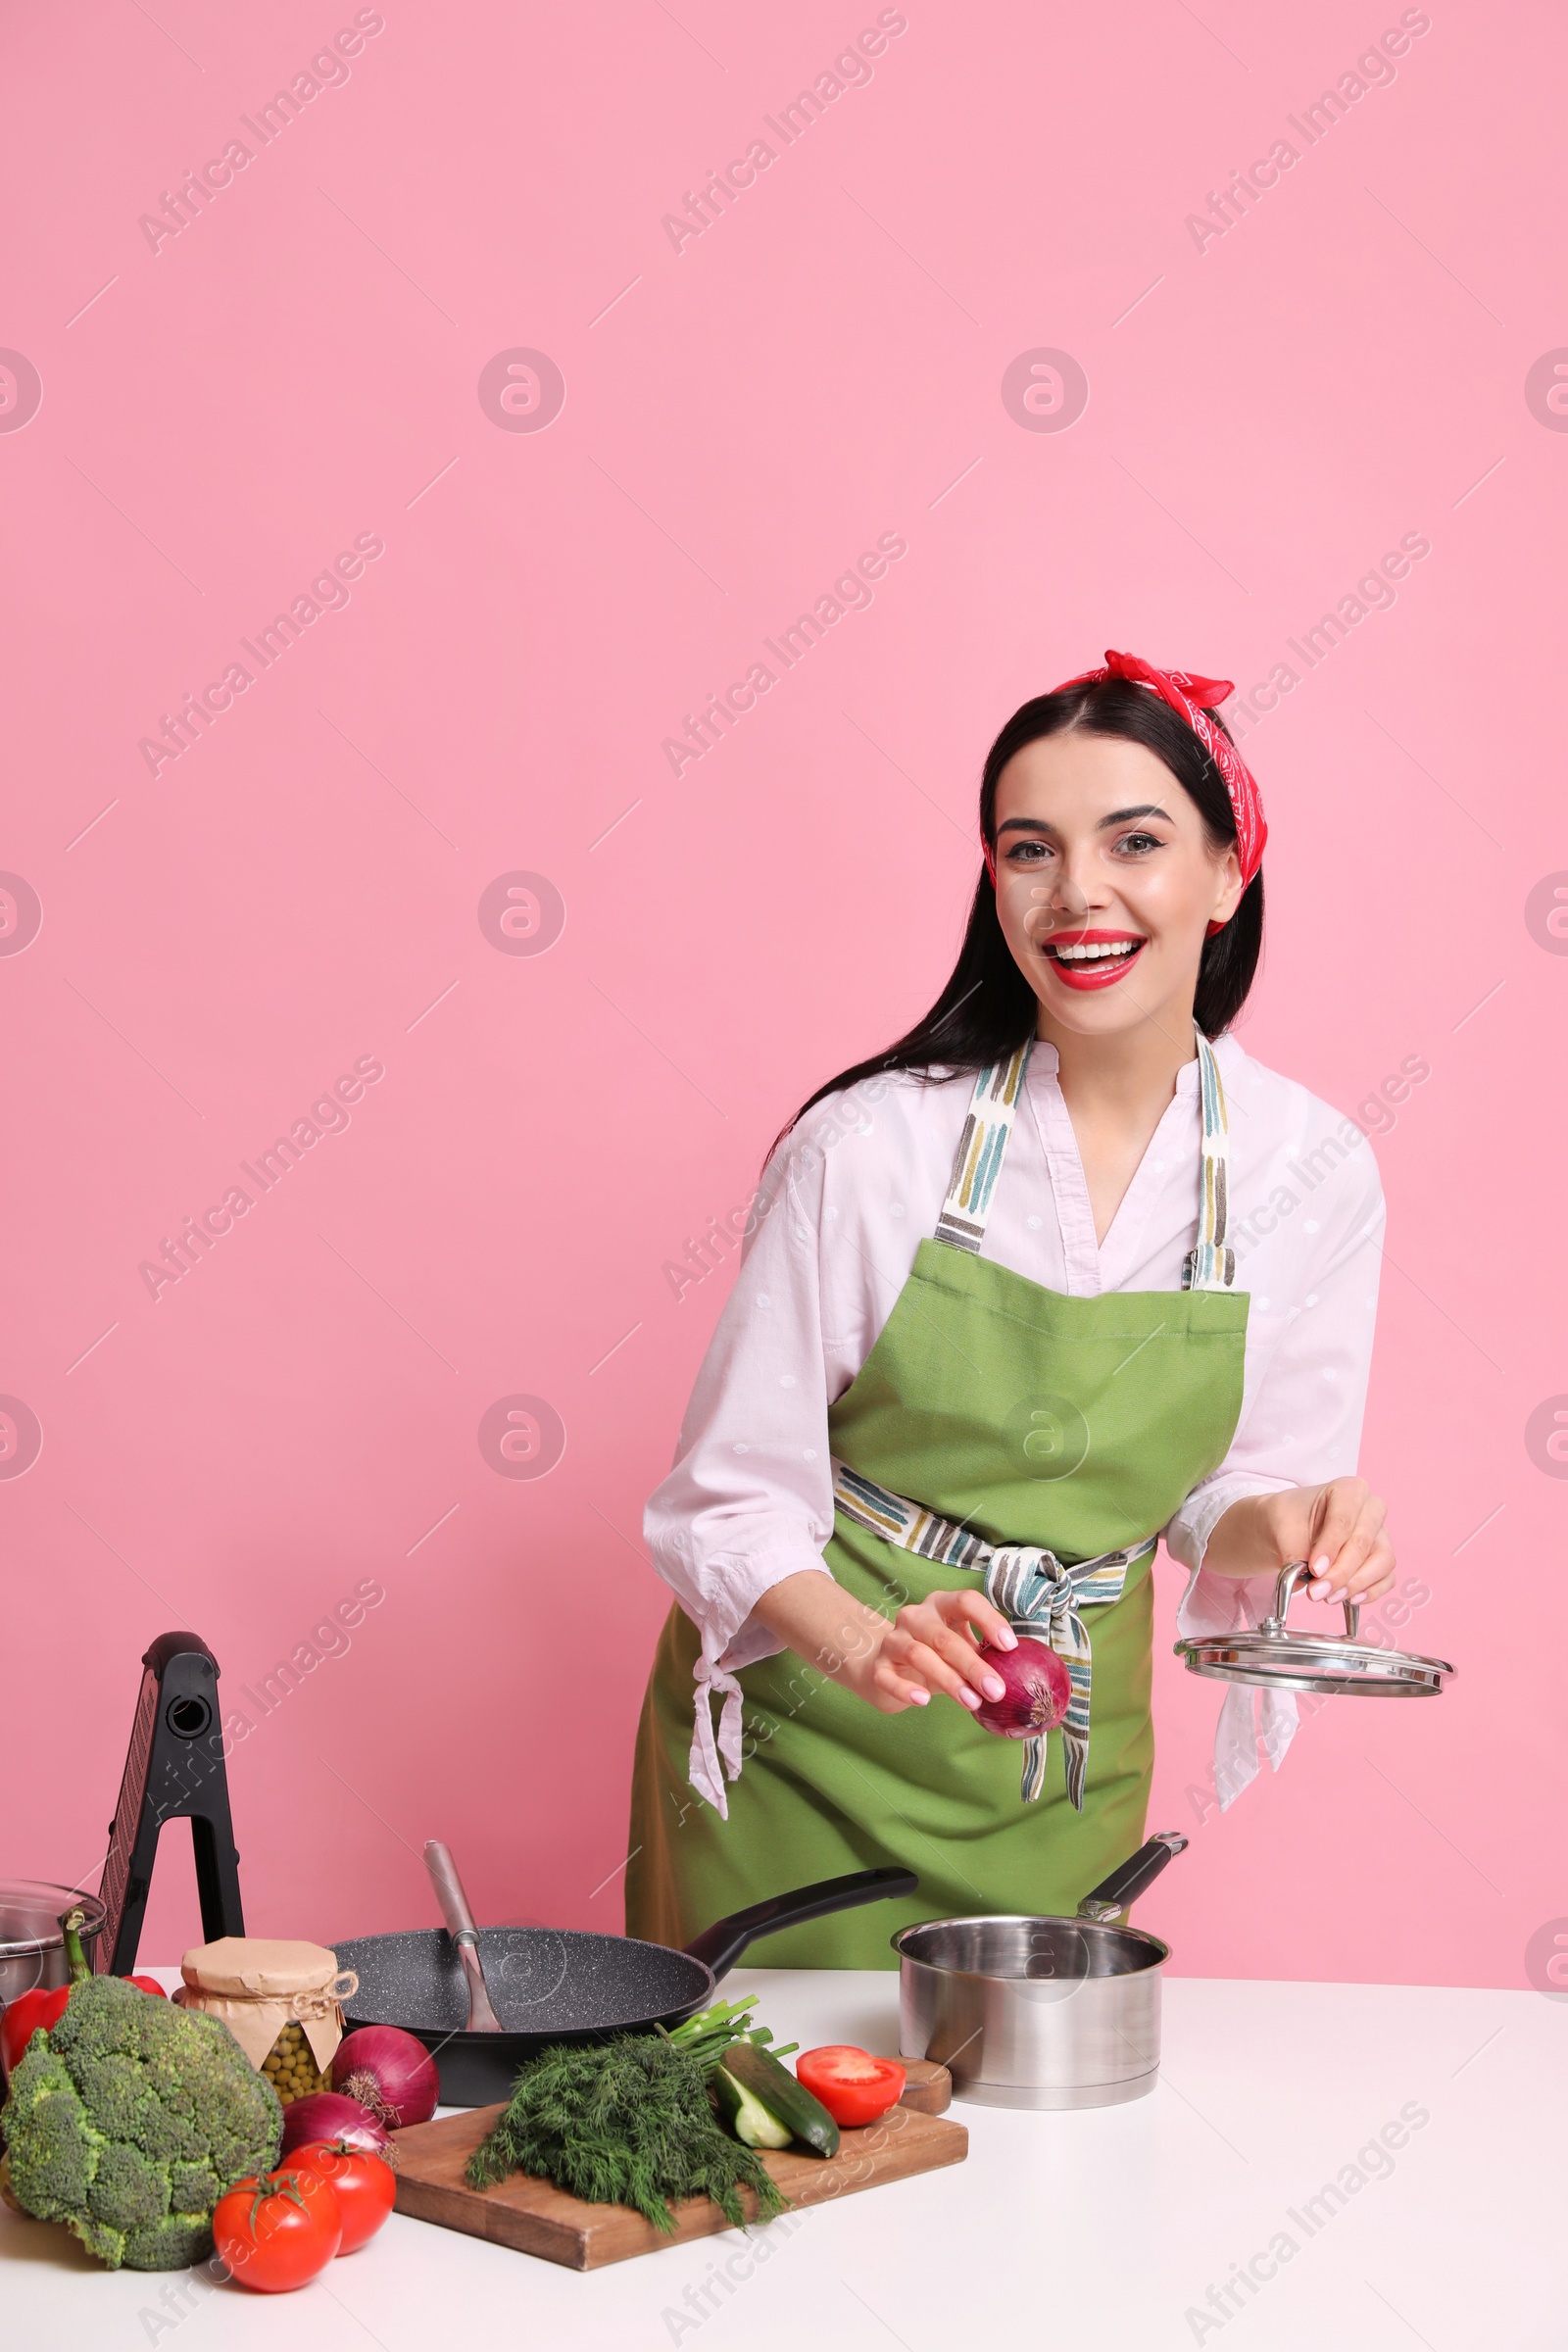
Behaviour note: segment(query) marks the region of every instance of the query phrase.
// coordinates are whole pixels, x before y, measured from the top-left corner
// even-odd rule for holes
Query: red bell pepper
[[[8,2080],[24,2054],[34,2031],[51,2029],[64,2012],[74,1984],[91,1974],[78,1935],[85,1914],[74,1909],[61,1923],[70,1975],[67,1984],[48,1988],[35,1987],[20,1995],[6,2006],[0,2020],[0,2053]],[[148,1975],[131,1975],[127,1981],[149,1995],[167,1998],[164,1986]]]
[[[6,2007],[0,2023],[0,2049],[8,2078],[15,2071],[34,2032],[51,2028],[65,2011],[73,1984],[90,1974],[78,1933],[85,1916],[79,1909],[69,1912],[61,1923],[70,1974],[68,1984],[53,1987],[34,1987],[17,1996]]]
[[[8,2004],[0,2021],[0,2048],[8,2079],[15,2071],[34,2032],[41,2029],[48,2031],[64,2012],[71,1988],[69,1984],[60,1987],[28,1989]]]

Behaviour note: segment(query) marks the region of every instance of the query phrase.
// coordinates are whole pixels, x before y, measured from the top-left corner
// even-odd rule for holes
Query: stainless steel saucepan
[[[1040,2111],[1096,2107],[1131,2100],[1153,2090],[1160,2058],[1161,1973],[1170,1948],[1157,1937],[1116,1923],[1189,1840],[1178,1833],[1157,1834],[1081,1901],[1076,1917],[1001,1915],[938,1920],[906,1928],[892,1938],[901,1968],[901,2046],[904,2056],[938,2061],[950,2070],[958,2099]]]

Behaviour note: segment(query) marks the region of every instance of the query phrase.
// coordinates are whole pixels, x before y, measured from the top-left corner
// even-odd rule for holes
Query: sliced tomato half
[[[877,2121],[900,2102],[906,2081],[905,2068],[893,2060],[877,2057],[854,2045],[826,2045],[802,2053],[794,2063],[798,2079],[828,2111],[841,2128],[856,2129]]]

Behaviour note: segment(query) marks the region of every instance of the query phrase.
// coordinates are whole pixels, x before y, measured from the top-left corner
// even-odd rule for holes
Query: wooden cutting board
[[[731,2226],[710,2198],[691,2199],[674,2206],[675,2235],[668,2238],[629,2207],[589,2204],[541,2180],[517,2174],[485,2192],[468,2188],[464,2176],[468,2157],[502,2111],[500,2104],[454,2114],[393,2133],[398,2149],[396,2211],[583,2271],[722,2231]],[[839,2153],[827,2161],[792,2150],[761,2152],[761,2161],[793,2207],[802,2208],[965,2160],[968,2148],[967,2129],[940,2115],[952,2091],[946,2069],[908,2060],[906,2101],[872,2127],[843,2132]],[[755,2200],[742,2191],[749,2211]]]

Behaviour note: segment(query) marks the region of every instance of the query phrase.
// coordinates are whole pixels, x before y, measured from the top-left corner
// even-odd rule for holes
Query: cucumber
[[[722,2071],[791,2135],[810,2152],[827,2158],[837,2153],[840,2143],[839,2128],[825,2107],[770,2052],[745,2040],[733,2044],[722,2059]]]
[[[758,2098],[738,2082],[722,2063],[711,2071],[710,2079],[719,2106],[738,2138],[751,2147],[783,2148],[791,2142],[792,2134],[787,2126],[777,2120]]]

